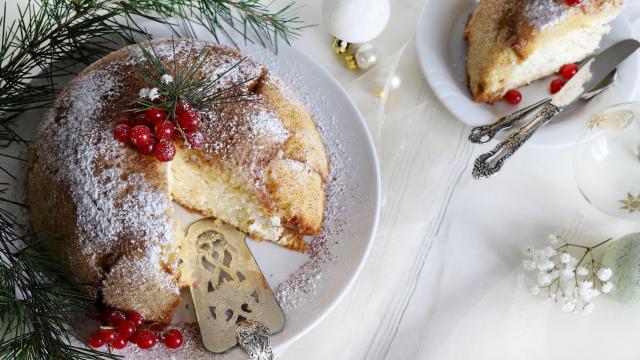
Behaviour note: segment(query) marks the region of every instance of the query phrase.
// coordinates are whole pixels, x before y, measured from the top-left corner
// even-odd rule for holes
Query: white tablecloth
[[[357,77],[345,69],[328,47],[329,37],[321,26],[311,29],[294,45],[320,61],[349,89],[367,119],[378,146],[382,169],[384,204],[379,231],[370,257],[355,286],[339,305],[322,323],[280,355],[283,359],[640,359],[640,350],[634,342],[640,332],[640,310],[622,306],[612,300],[601,298],[592,316],[563,314],[558,308],[546,306],[516,286],[516,273],[522,259],[521,250],[525,244],[543,244],[548,234],[582,218],[582,240],[591,242],[640,230],[640,225],[609,217],[590,207],[578,192],[571,169],[572,149],[523,149],[497,177],[479,182],[470,177],[470,166],[474,158],[492,146],[472,146],[466,140],[468,131],[443,108],[421,76],[415,50],[415,25],[424,1],[398,0],[392,2],[391,22],[383,34],[374,43],[387,61],[377,71]],[[372,83],[391,69],[394,62],[404,84],[383,103],[375,102],[371,94]],[[624,13],[634,24],[636,31],[640,31],[640,3],[632,1]],[[303,9],[305,19],[320,24],[319,3],[310,1]]]

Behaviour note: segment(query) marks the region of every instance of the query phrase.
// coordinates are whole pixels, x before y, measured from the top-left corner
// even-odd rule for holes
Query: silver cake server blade
[[[250,359],[272,359],[270,335],[283,329],[285,322],[285,316],[266,280],[246,244],[246,236],[231,226],[210,218],[197,221],[190,225],[182,245],[194,250],[185,253],[183,261],[187,261],[192,271],[190,288],[204,346],[211,352],[222,353],[240,344],[250,356]]]

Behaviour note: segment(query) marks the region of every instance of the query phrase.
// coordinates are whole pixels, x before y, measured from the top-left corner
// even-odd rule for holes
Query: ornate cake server
[[[273,293],[246,244],[245,235],[234,228],[217,220],[208,218],[193,223],[188,229],[183,245],[192,250],[183,255],[183,261],[188,261],[192,270],[190,275],[192,280],[190,288],[204,345],[208,350],[218,353],[224,352],[238,344],[246,350],[252,360],[266,360],[272,358],[270,336],[284,328],[285,317]]]
[[[583,104],[589,99],[583,101],[582,96],[608,76],[617,66],[640,47],[640,42],[632,39],[628,39],[617,43],[608,48],[582,66],[579,72],[557,93],[553,96],[550,102],[545,104],[527,124],[500,143],[491,151],[478,157],[474,163],[473,174],[474,178],[480,178],[493,176],[501,169],[503,165],[536,131],[554,118],[557,114],[570,111]]]

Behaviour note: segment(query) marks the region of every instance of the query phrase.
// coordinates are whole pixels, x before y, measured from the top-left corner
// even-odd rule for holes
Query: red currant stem
[[[116,327],[105,325],[100,325],[99,328],[101,330],[115,330],[116,328]]]

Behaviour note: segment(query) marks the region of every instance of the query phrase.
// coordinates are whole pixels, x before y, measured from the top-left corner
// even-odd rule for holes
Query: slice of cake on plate
[[[468,44],[467,71],[469,86],[474,100],[491,104],[500,99],[510,90],[523,86],[557,71],[562,65],[579,62],[596,51],[602,38],[610,29],[609,24],[619,12],[623,0],[482,0],[470,17],[465,32],[465,38]]]

